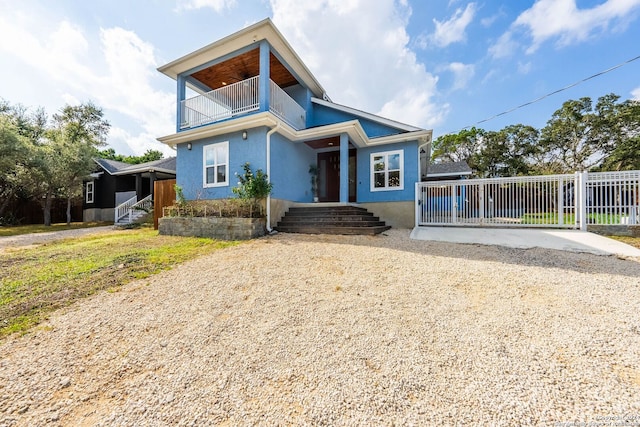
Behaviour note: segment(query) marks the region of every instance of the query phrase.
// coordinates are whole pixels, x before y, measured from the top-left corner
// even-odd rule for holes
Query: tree
[[[43,167],[45,175],[46,188],[43,201],[44,205],[45,225],[50,225],[51,221],[50,215],[51,199],[56,194],[65,197],[67,201],[67,223],[71,222],[71,202],[74,197],[82,194],[82,184],[83,178],[91,173],[94,166],[93,159],[98,151],[98,147],[104,145],[110,126],[109,122],[104,119],[102,110],[89,102],[78,106],[65,106],[60,113],[53,116],[53,126],[48,133],[48,144],[42,152],[44,162]]]
[[[473,127],[470,129],[462,129],[459,133],[440,136],[433,142],[432,161],[442,160],[455,162],[460,161],[465,161],[474,171],[478,171],[478,167],[480,160],[479,156],[483,145],[484,130]]]
[[[0,218],[4,218],[4,213],[9,203],[16,195],[21,190],[19,178],[21,165],[24,165],[28,155],[27,151],[28,144],[25,138],[21,136],[17,128],[8,115],[0,114]]]
[[[0,103],[0,164],[0,195],[2,199],[0,203],[0,216],[4,216],[9,202],[18,196],[35,197],[33,190],[39,185],[39,181],[35,178],[39,173],[37,157],[37,149],[42,142],[46,127],[47,118],[42,108],[31,112],[21,105],[12,105],[2,99]]]
[[[99,151],[97,156],[104,159],[113,160],[131,164],[138,164],[163,159],[163,153],[158,150],[149,149],[141,156],[126,156],[121,154],[117,154],[113,148],[109,148],[104,150]]]
[[[499,131],[486,131],[483,136],[483,146],[478,157],[477,166],[479,175],[493,177],[528,175],[535,169],[536,157],[539,151],[538,147],[539,131],[532,126],[518,124],[507,126]]]
[[[616,127],[616,139],[607,141],[605,145],[606,156],[601,167],[602,170],[633,170],[640,169],[640,101],[634,100],[629,100],[617,105],[614,123]]]
[[[634,164],[634,159],[627,157],[637,151],[633,148],[640,130],[640,113],[636,101],[618,102],[620,96],[613,94],[601,96],[594,107],[590,98],[586,97],[576,100],[566,101],[560,109],[555,112],[542,131],[541,145],[546,155],[545,160],[547,167],[556,173],[574,172],[601,167],[628,167]]]

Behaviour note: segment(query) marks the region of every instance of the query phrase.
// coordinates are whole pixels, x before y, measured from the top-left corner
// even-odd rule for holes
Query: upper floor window
[[[219,143],[203,146],[203,164],[204,162],[203,186],[205,187],[228,186],[229,144],[228,141]]]
[[[94,181],[91,181],[86,183],[86,203],[94,203]]]
[[[370,156],[371,163],[370,167],[371,171],[371,191],[401,190],[404,189],[403,168],[404,163],[402,149],[396,151],[392,151],[376,153],[372,153]]]

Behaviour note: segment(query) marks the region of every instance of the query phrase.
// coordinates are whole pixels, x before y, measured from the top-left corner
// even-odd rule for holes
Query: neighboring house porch
[[[106,159],[95,159],[97,170],[85,181],[83,211],[83,221],[114,221],[114,223],[131,223],[146,213],[152,206],[154,182],[158,180],[175,179],[176,174],[175,157],[135,165]]]

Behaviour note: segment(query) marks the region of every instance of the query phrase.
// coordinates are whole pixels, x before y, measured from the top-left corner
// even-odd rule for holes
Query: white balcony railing
[[[201,95],[190,98],[181,102],[181,129],[196,127],[201,125],[218,121],[259,109],[258,88],[258,76],[248,79],[219,88]]]
[[[298,130],[306,128],[306,114],[304,109],[292,98],[274,82],[270,80],[270,111],[294,128]]]
[[[259,91],[259,76],[251,78],[181,101],[180,110],[180,129],[187,129],[231,118],[240,115],[259,110],[260,106]],[[288,94],[272,81],[270,81],[270,111],[296,129],[304,129],[306,122],[306,114],[303,108],[294,101]]]

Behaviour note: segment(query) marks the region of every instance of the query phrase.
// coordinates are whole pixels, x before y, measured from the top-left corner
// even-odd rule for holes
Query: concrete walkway
[[[626,257],[640,257],[640,249],[612,239],[588,232],[576,230],[536,229],[475,228],[469,227],[417,227],[412,230],[410,237],[416,240],[438,241],[445,242],[475,244],[493,245],[517,248],[532,248],[536,247],[576,252],[592,253],[598,255],[616,255]]]

